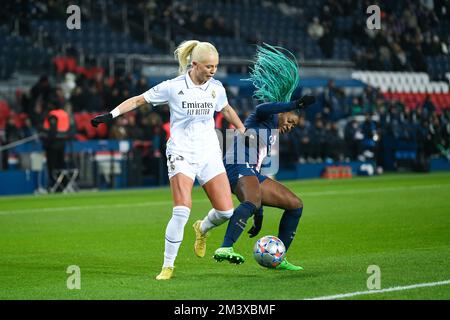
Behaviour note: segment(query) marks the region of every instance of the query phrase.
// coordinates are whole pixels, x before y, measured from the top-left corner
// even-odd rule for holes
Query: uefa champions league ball
[[[282,241],[278,238],[274,236],[265,236],[256,241],[254,246],[253,255],[256,261],[262,266],[268,268],[274,268],[278,266],[285,258],[286,250],[285,246]]]

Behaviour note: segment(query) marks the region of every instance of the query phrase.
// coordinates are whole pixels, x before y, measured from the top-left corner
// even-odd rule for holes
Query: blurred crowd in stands
[[[133,95],[141,94],[149,89],[145,78],[134,79],[130,74],[111,78],[105,77],[101,71],[93,74],[88,78],[82,73],[76,75],[72,73],[66,73],[60,77],[41,76],[36,84],[28,91],[16,93],[17,105],[13,110],[5,101],[0,101],[0,141],[2,146],[33,135],[42,131],[44,120],[49,110],[48,106],[51,101],[56,101],[68,111],[72,118],[72,139],[83,141],[91,139],[133,139],[133,147],[139,149],[148,169],[144,164],[144,169],[152,170],[149,164],[153,158],[162,158],[165,154],[165,144],[169,135],[169,109],[166,105],[153,110],[148,105],[144,106],[117,119],[110,128],[102,125],[97,128],[91,126],[90,121],[93,116],[108,111]]]
[[[339,37],[345,38],[351,41],[353,49],[352,60],[356,63],[357,69],[374,70],[405,71],[427,71],[426,57],[441,55],[448,55],[450,51],[450,5],[448,1],[442,0],[393,1],[326,0],[321,9],[319,16],[313,16],[308,26],[308,33],[311,38],[317,41],[325,57],[333,58],[333,40]],[[361,14],[370,6],[376,4],[381,8],[380,17],[381,29],[374,29],[364,28],[368,15]],[[347,17],[342,28],[337,27],[337,20]],[[297,7],[297,1],[281,1]],[[350,22],[350,28],[345,27],[345,22]]]
[[[314,163],[328,161],[375,160],[380,167],[384,165],[384,157],[389,144],[394,149],[400,145],[409,150],[415,150],[417,156],[428,158],[433,155],[447,155],[450,147],[450,109],[437,109],[429,98],[414,108],[408,108],[399,101],[386,99],[377,89],[366,87],[362,93],[354,96],[346,94],[343,89],[335,86],[334,81],[330,80],[326,89],[314,92],[319,101],[301,117],[300,125],[289,134],[280,137],[281,164],[304,163]],[[73,139],[84,141],[90,139],[132,139],[135,148],[140,148],[146,160],[165,157],[165,144],[169,136],[169,107],[165,106],[156,108],[146,105],[117,119],[111,127],[102,126],[94,129],[90,124],[90,119],[95,115],[110,110],[131,96],[145,92],[148,88],[146,79],[126,75],[109,78],[100,71],[89,78],[82,74],[65,73],[55,84],[46,76],[42,76],[29,92],[17,92],[19,109],[7,112],[8,107],[4,101],[0,105],[0,118],[4,118],[2,144],[7,144],[33,134],[41,130],[48,100],[53,97],[73,115]],[[242,120],[246,118],[251,110],[243,110],[237,105]],[[222,121],[216,121],[217,129],[226,129],[229,125]],[[235,94],[228,89],[229,99]]]
[[[323,0],[317,1],[265,0],[259,5],[274,4],[280,13],[279,20],[294,15],[300,20],[307,23],[306,30],[309,37],[318,43],[324,58],[331,59],[336,46],[335,40],[347,39],[351,44],[351,56],[344,58],[354,60],[358,69],[401,71],[427,71],[427,57],[449,55],[450,37],[450,3],[445,0],[392,1],[386,0]],[[127,12],[132,34],[143,40],[142,27],[146,16],[152,28],[159,26],[154,31],[167,38],[162,42],[177,41],[178,37],[186,35],[232,37],[238,33],[251,45],[264,41],[243,31],[239,32],[233,24],[226,21],[219,11],[205,12],[201,10],[201,2],[192,0],[187,1],[171,0],[164,1],[150,0],[137,0],[130,3],[119,1],[109,1],[109,5],[114,7],[112,11],[120,11],[123,5],[127,5]],[[13,25],[18,23],[21,36],[31,35],[30,21],[34,19],[67,19],[67,14],[64,10],[70,2],[27,0],[17,0],[6,3],[0,15],[3,24]],[[379,30],[366,28],[366,21],[369,15],[365,10],[372,5],[379,5],[382,26]],[[83,6],[83,19],[94,18],[98,8]],[[259,2],[248,0],[241,3],[243,10],[249,10]],[[123,22],[114,20],[111,15],[109,23],[119,28]],[[153,44],[167,50],[166,45],[155,39]],[[228,0],[222,0],[218,2],[231,2]],[[52,43],[46,43],[47,48]],[[307,59],[314,58],[307,55]]]
[[[368,87],[359,95],[348,94],[331,81],[328,86],[316,94],[319,102],[302,117],[300,125],[292,133],[281,138],[281,161],[286,163],[373,159],[383,167],[383,150],[394,141],[427,157],[440,154],[448,156],[450,129],[449,109],[437,109],[429,97],[413,107],[407,107],[399,101],[388,99],[375,89]],[[169,136],[169,110],[167,106],[154,109],[147,105],[116,120],[110,128],[103,126],[94,129],[89,122],[92,116],[110,110],[129,97],[142,93],[148,89],[147,79],[125,74],[107,77],[104,69],[87,60],[84,67],[77,66],[77,52],[66,50],[67,57],[54,57],[53,64],[56,71],[48,76],[43,75],[30,91],[16,91],[16,105],[12,108],[4,101],[0,101],[0,138],[3,145],[16,141],[40,131],[50,97],[55,99],[73,115],[74,130],[73,138],[81,141],[91,139],[134,139],[136,148],[141,148],[149,158],[163,157],[165,144]],[[450,2],[443,0],[393,1],[325,0],[320,6],[319,14],[313,16],[303,13],[308,20],[307,34],[317,42],[326,58],[333,57],[333,41],[338,37],[351,39],[353,58],[357,69],[368,69],[398,71],[427,71],[426,56],[445,55],[449,54],[450,36],[448,30],[438,31],[449,26],[450,16]],[[141,25],[142,11],[149,15],[151,23],[172,24],[171,37],[184,29],[199,35],[233,36],[232,29],[220,15],[198,14],[188,5],[175,1],[133,1],[134,10],[129,12],[130,19]],[[30,1],[18,0],[5,3],[0,17],[3,22],[10,25],[19,22],[20,35],[26,36],[31,33],[28,21],[34,19],[64,19],[68,16],[60,2],[54,1]],[[380,4],[382,30],[371,30],[365,27],[366,21],[365,8],[373,4]],[[301,12],[302,8],[296,0],[273,1],[280,9],[286,16]],[[352,25],[348,28],[338,28],[338,19],[348,18]],[[243,120],[248,114],[248,109],[235,105]],[[218,127],[223,130],[228,125],[217,120]],[[234,95],[230,90],[229,97]]]
[[[413,165],[417,161],[428,161],[431,156],[443,156],[450,159],[450,108],[438,110],[428,96],[413,108],[408,108],[400,101],[388,99],[376,89],[367,86],[360,95],[348,97],[341,88],[336,88],[331,80],[327,89],[317,95],[322,106],[301,118],[299,126],[295,128],[291,134],[280,138],[280,151],[282,155],[281,160],[288,159],[286,163],[301,162],[317,163],[325,162],[358,160],[359,161],[373,160],[378,166],[393,169],[391,161],[395,163],[402,158],[402,150]]]
[[[450,46],[450,35],[447,30],[441,33],[442,28],[448,28],[450,19],[450,9],[448,1],[430,0],[422,0],[420,1],[409,1],[405,3],[387,1],[383,2],[381,17],[382,28],[378,30],[372,30],[358,26],[356,20],[351,30],[352,41],[360,47],[353,58],[359,69],[402,71],[427,71],[426,56],[448,55]],[[330,1],[335,5],[334,12],[344,12],[340,7],[341,1]]]

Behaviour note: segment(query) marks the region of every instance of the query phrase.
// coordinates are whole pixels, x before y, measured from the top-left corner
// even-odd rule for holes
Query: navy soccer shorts
[[[260,184],[267,179],[267,177],[259,173],[253,166],[246,164],[226,164],[225,167],[226,171],[230,184],[232,191],[235,187],[239,179],[240,178],[244,176],[255,176],[257,177]]]

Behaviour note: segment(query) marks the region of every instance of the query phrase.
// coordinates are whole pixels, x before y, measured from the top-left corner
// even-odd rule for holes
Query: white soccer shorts
[[[191,163],[185,160],[183,156],[173,154],[168,156],[167,164],[168,168],[168,175],[170,179],[177,174],[181,173],[187,176],[193,180],[197,179],[200,185],[203,185],[216,176],[222,173],[226,172],[223,164],[222,155],[221,151],[217,152],[212,152],[209,156],[204,158],[198,163]]]

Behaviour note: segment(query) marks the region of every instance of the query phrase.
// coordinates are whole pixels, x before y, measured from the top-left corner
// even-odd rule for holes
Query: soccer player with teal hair
[[[218,261],[226,260],[232,263],[240,264],[245,261],[243,256],[234,251],[233,246],[245,228],[247,220],[253,215],[255,222],[249,231],[250,237],[256,236],[261,229],[263,217],[263,206],[275,207],[284,210],[279,225],[278,236],[288,250],[295,235],[303,209],[303,202],[298,196],[282,184],[262,174],[261,169],[265,159],[270,159],[272,146],[277,140],[276,133],[289,133],[299,122],[299,112],[316,101],[313,96],[304,96],[296,101],[291,101],[292,94],[299,84],[299,68],[294,56],[284,48],[264,44],[257,47],[256,59],[250,74],[250,79],[256,88],[254,95],[256,99],[264,102],[257,106],[254,112],[249,115],[244,124],[247,129],[247,139],[241,135],[236,135],[232,146],[228,149],[224,158],[225,166],[232,190],[241,203],[235,210],[229,222],[222,246],[215,251],[214,258]],[[302,267],[289,263],[286,259],[276,268],[284,270],[302,270]]]

